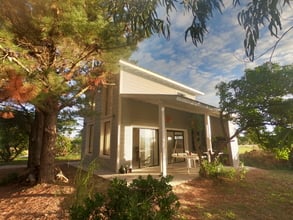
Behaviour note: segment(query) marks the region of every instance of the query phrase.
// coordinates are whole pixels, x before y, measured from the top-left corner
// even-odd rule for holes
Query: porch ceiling
[[[140,101],[157,105],[162,105],[169,108],[175,109],[186,112],[201,114],[208,114],[214,116],[219,116],[219,109],[213,106],[194,100],[178,95],[174,95],[152,94],[124,94],[120,97],[127,98],[128,98]]]

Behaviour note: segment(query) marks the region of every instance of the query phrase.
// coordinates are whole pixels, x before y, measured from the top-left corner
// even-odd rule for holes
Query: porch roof
[[[186,97],[179,95],[174,95],[152,94],[124,94],[120,97],[128,98],[157,105],[162,105],[168,108],[176,109],[181,111],[200,114],[208,114],[212,116],[219,116],[219,108],[218,108],[214,106],[203,103],[199,101],[190,99]]]

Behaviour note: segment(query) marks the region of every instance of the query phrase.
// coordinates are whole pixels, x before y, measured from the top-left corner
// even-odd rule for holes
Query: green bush
[[[79,205],[73,205],[70,210],[71,219],[77,220],[92,219],[104,219],[127,220],[138,220],[171,219],[176,215],[180,205],[177,197],[172,191],[172,187],[169,183],[172,178],[169,176],[165,178],[163,177],[159,180],[155,179],[150,175],[144,180],[141,176],[128,185],[126,180],[116,179],[112,180],[107,192],[107,196],[97,192],[93,198],[86,198],[83,204]]]
[[[0,117],[0,161],[2,160],[6,162],[10,162],[12,161],[20,155],[24,150],[28,149],[29,142],[30,122],[29,115],[28,115],[23,112],[21,112],[15,111],[14,113],[13,111],[14,117],[9,119],[5,119]]]
[[[70,209],[70,213],[71,219],[77,220],[96,219],[96,220],[101,219],[105,219],[103,213],[103,206],[105,202],[105,200],[104,196],[98,193],[96,193],[93,198],[87,197],[89,198],[84,199],[83,205],[74,204]]]
[[[257,167],[257,168],[268,169],[289,169],[293,167],[293,161],[291,165],[290,163],[290,159],[292,160],[290,157],[289,160],[280,159],[276,158],[275,154],[271,152],[263,150],[251,150],[253,151],[243,153],[239,155],[241,161],[243,161],[246,166]]]
[[[205,160],[201,164],[199,173],[201,177],[207,178],[218,179],[224,178],[229,179],[239,179],[241,180],[245,178],[246,170],[242,163],[237,170],[235,167],[224,167],[222,163],[221,163],[217,160],[210,162],[209,162]]]
[[[70,138],[63,135],[58,134],[56,139],[56,143],[55,150],[56,156],[64,156],[66,155],[71,151],[72,145]]]

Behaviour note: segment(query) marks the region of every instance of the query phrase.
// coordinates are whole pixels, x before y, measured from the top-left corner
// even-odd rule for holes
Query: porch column
[[[239,149],[238,145],[238,141],[237,137],[234,137],[231,141],[230,139],[229,148],[229,154],[231,165],[234,167],[238,167],[239,165],[239,154],[238,149]],[[230,121],[227,122],[228,126],[229,135],[230,137],[234,134],[235,130],[235,125]]]
[[[207,151],[212,151],[212,145],[211,130],[210,116],[206,114],[205,113],[204,119],[205,123],[206,139]]]
[[[161,172],[162,176],[166,177],[167,175],[167,151],[166,136],[165,117],[165,107],[161,105],[159,105],[159,137],[160,155],[160,164]]]

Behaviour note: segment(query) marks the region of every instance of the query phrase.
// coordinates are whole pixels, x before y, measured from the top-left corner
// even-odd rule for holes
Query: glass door
[[[132,164],[134,168],[140,168],[145,167],[154,166],[159,164],[159,158],[158,131],[159,130],[155,129],[134,128],[133,133],[133,160]]]

